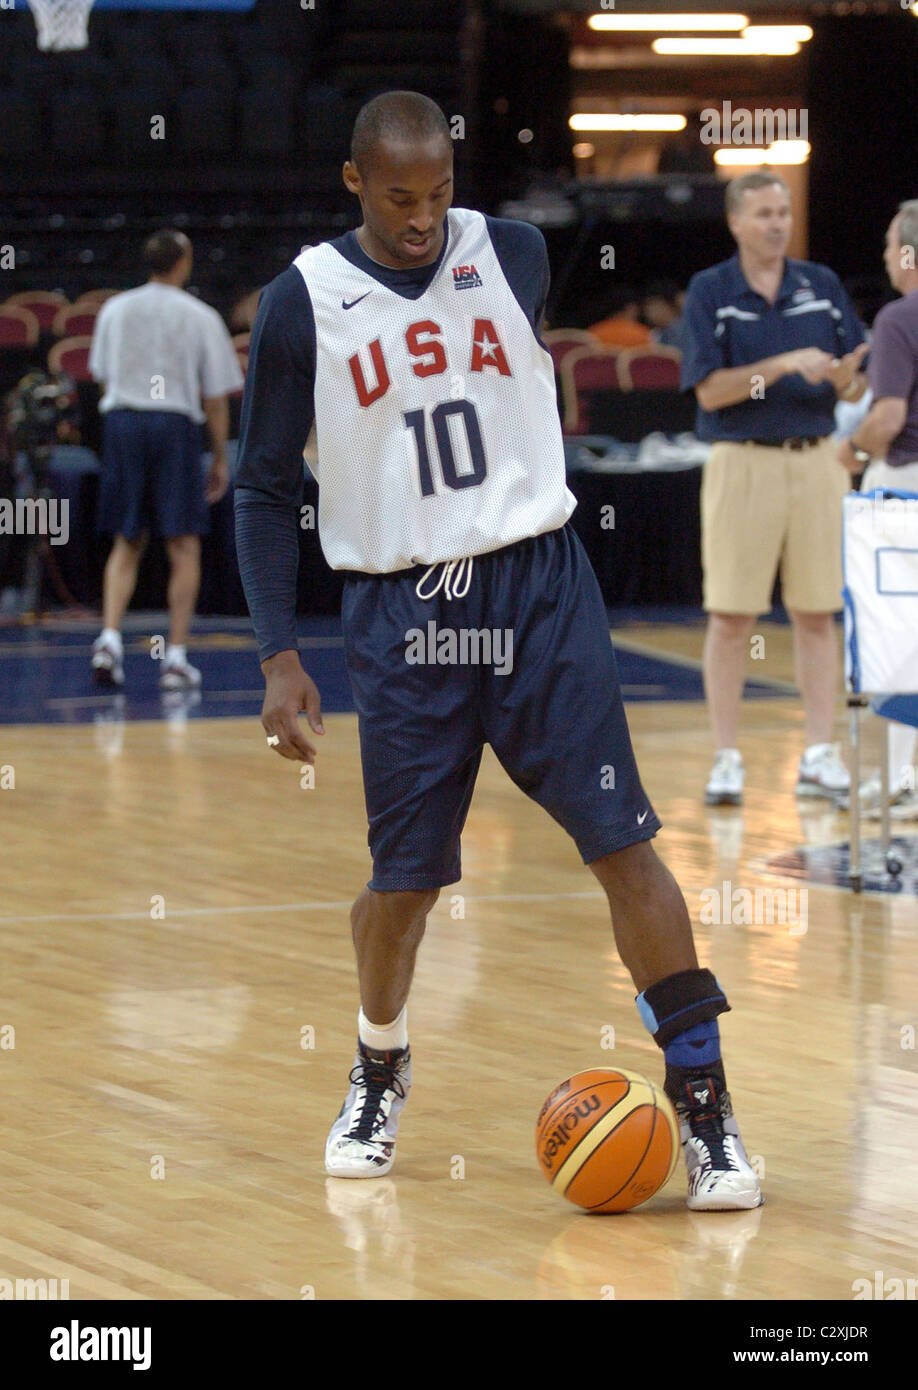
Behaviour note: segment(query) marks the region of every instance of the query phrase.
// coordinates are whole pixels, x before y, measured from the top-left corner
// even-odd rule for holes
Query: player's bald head
[[[404,151],[413,148],[442,146],[444,156],[452,153],[452,145],[449,125],[440,107],[424,94],[410,91],[392,91],[377,96],[363,106],[357,116],[352,133],[350,158],[364,180],[371,174],[383,149]]]

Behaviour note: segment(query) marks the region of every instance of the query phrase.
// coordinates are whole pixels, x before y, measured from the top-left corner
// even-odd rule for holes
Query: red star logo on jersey
[[[486,330],[482,330],[481,339],[475,338],[474,348],[480,351],[482,366],[490,365],[497,366],[497,351],[499,344],[496,339],[492,342],[489,338]]]
[[[471,371],[481,371],[488,367],[494,369],[504,376],[512,375],[505,353],[493,324],[488,319],[475,319],[473,334],[472,355],[470,367]]]

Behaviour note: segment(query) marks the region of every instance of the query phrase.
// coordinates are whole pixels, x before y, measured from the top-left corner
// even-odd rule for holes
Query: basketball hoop
[[[39,50],[47,51],[62,51],[83,49],[88,46],[88,21],[94,0],[27,0],[35,17]]]

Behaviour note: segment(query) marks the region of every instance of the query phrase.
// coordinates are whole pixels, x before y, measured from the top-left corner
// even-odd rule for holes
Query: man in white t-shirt
[[[183,233],[167,229],[154,233],[143,246],[143,258],[150,275],[145,285],[107,299],[97,319],[89,363],[93,377],[102,384],[103,457],[97,530],[115,536],[104,574],[103,630],[93,647],[92,667],[98,683],[118,687],[124,682],[121,621],[135,589],[139,563],[151,530],[164,538],[170,563],[168,597],[170,632],[159,683],[165,690],[199,687],[201,673],[186,661],[186,642],[200,584],[200,537],[209,531],[208,506],[223,497],[228,485],[226,446],[229,424],[228,394],[241,388],[244,380],[229,333],[218,313],[184,290],[194,262],[191,243]],[[204,423],[211,440],[212,460],[205,484],[201,462]]]

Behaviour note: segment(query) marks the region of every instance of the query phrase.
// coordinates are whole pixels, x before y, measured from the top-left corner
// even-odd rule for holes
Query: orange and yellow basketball
[[[554,1189],[576,1205],[596,1214],[626,1211],[647,1200],[663,1187],[674,1171],[680,1151],[679,1128],[674,1109],[662,1090],[642,1074],[621,1069],[594,1068],[575,1074],[552,1091],[539,1114],[536,1129],[536,1144],[540,1167]]]

